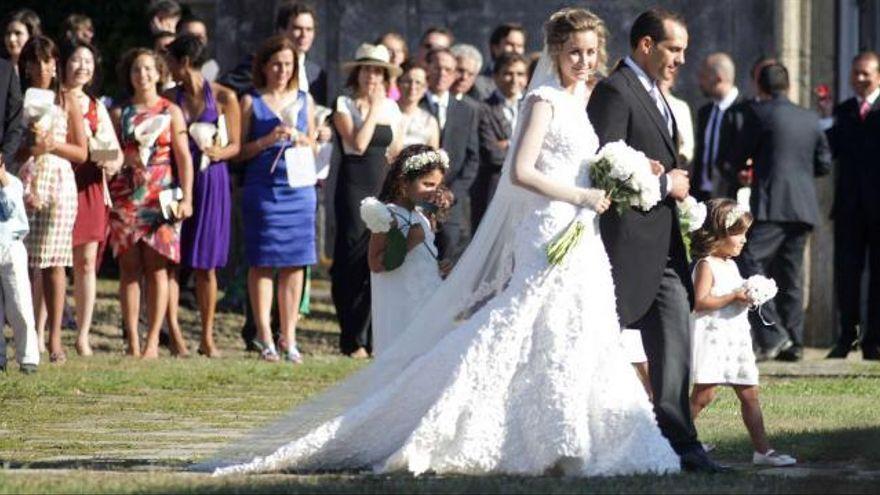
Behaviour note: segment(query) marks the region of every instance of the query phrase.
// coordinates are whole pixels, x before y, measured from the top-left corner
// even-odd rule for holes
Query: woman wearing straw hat
[[[337,233],[334,251],[334,263],[331,271],[333,299],[341,328],[340,347],[342,352],[356,358],[367,358],[370,350],[370,294],[366,228],[359,215],[359,205],[364,198],[378,194],[385,174],[388,161],[400,151],[402,142],[401,115],[396,103],[386,96],[389,81],[400,74],[400,69],[391,63],[388,49],[381,45],[362,44],[354,55],[356,59],[343,65],[349,73],[346,84],[352,96],[340,96],[337,100],[334,124],[342,142],[343,154],[335,194],[335,209]]]

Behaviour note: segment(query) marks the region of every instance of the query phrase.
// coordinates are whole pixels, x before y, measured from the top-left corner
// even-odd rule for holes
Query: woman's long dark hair
[[[60,78],[58,74],[62,71],[61,66],[59,52],[56,44],[48,37],[41,35],[36,35],[28,40],[23,48],[18,61],[19,73],[22,91],[33,86],[33,81],[30,80],[27,69],[27,65],[31,63],[38,63],[50,59],[54,59],[56,64],[56,75],[54,76],[49,88],[59,94],[60,82]]]
[[[101,59],[100,54],[95,46],[87,42],[80,40],[74,38],[62,43],[60,53],[60,65],[58,69],[60,75],[60,81],[65,83],[67,76],[67,63],[73,56],[78,49],[83,48],[91,52],[94,60],[94,67],[92,79],[83,88],[83,92],[92,98],[98,98],[98,88],[100,87],[101,75],[100,69],[101,63]]]

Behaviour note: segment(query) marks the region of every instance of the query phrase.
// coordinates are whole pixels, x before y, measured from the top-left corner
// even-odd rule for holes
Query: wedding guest
[[[61,341],[61,331],[66,285],[65,268],[73,265],[72,237],[77,208],[77,190],[73,167],[87,161],[87,147],[81,112],[76,100],[60,91],[58,74],[60,68],[59,53],[55,43],[45,36],[38,35],[31,38],[22,50],[19,59],[19,72],[22,76],[23,89],[34,88],[54,91],[55,101],[49,112],[50,124],[32,122],[29,127],[29,139],[20,148],[16,157],[22,165],[20,175],[24,184],[30,231],[26,239],[30,266],[39,282],[34,284],[34,302],[38,335],[42,343],[40,329],[46,323],[49,328],[49,342],[50,362],[62,364],[67,359]]]
[[[694,133],[692,113],[689,104],[685,101],[675,96],[672,92],[677,78],[658,81],[658,87],[663,94],[672,113],[675,120],[678,132],[677,139],[679,140],[678,153],[682,166],[687,166],[693,158],[694,150]]]
[[[490,36],[489,47],[491,59],[489,63],[485,64],[483,70],[476,79],[475,86],[478,96],[478,101],[483,101],[491,95],[495,88],[494,75],[496,62],[503,53],[516,53],[520,55],[525,55],[527,32],[522,24],[514,22],[508,22],[495,27]]]
[[[168,264],[180,262],[180,222],[192,215],[192,193],[193,167],[188,147],[186,122],[179,107],[161,95],[160,86],[165,68],[162,60],[153,50],[136,48],[125,53],[118,67],[118,77],[131,99],[111,112],[120,138],[123,152],[123,167],[108,185],[112,200],[109,241],[120,267],[120,298],[129,355],[149,359],[158,357],[159,335],[168,304]],[[142,277],[145,282],[148,329],[144,349],[139,348],[138,321]],[[164,208],[160,195],[165,191],[173,192],[179,185],[178,202]],[[182,336],[171,332],[172,348],[179,352],[185,347]]]
[[[22,123],[22,97],[19,78],[17,74],[17,70],[8,60],[0,59],[0,154],[7,157],[7,172],[15,174],[19,168],[13,166],[12,160],[18,149],[25,130]]]
[[[77,331],[76,350],[79,355],[88,356],[92,355],[89,337],[96,296],[96,278],[98,266],[98,253],[106,239],[109,214],[107,187],[107,177],[115,175],[122,164],[122,156],[116,134],[107,109],[97,97],[94,83],[97,78],[97,69],[101,64],[96,48],[86,42],[75,39],[62,46],[61,59],[63,86],[66,95],[76,101],[84,118],[83,125],[85,135],[91,144],[98,142],[103,143],[102,149],[117,151],[114,158],[96,158],[92,156],[95,146],[89,146],[90,155],[87,161],[74,167],[77,192],[77,210],[73,233],[74,293]]]
[[[208,357],[216,357],[220,355],[214,343],[213,331],[217,292],[216,269],[224,266],[227,262],[230,235],[231,187],[226,161],[237,156],[240,150],[240,111],[238,99],[233,91],[210,81],[201,74],[207,56],[205,44],[197,34],[182,34],[169,46],[167,59],[171,76],[179,85],[166,96],[180,107],[189,130],[189,146],[194,168],[192,217],[183,222],[181,236],[181,263],[195,272],[196,293],[201,319],[201,341],[197,352]],[[214,133],[221,133],[221,116],[224,123],[227,142],[220,144],[218,134],[208,136],[206,144],[195,141],[192,125],[198,123],[214,125]],[[176,311],[177,302],[173,296],[179,292],[173,288],[169,309],[169,316]],[[178,325],[176,314],[171,319],[173,325]],[[173,277],[168,281],[172,286],[177,284]]]
[[[148,7],[148,17],[150,21],[149,27],[152,35],[162,32],[167,32],[174,33],[183,12],[179,3],[174,0],[152,0]]]
[[[204,20],[197,16],[191,14],[181,18],[177,25],[176,36],[180,36],[189,34],[197,36],[203,45],[210,47],[207,27]],[[219,64],[214,58],[210,58],[206,53],[205,60],[201,68],[201,73],[204,78],[210,82],[214,82],[218,77],[220,70]]]
[[[753,161],[754,175],[750,205],[755,222],[749,233],[749,242],[738,262],[744,276],[769,273],[772,266],[780,294],[763,308],[764,319],[773,325],[760,325],[756,330],[760,354],[776,354],[777,359],[791,361],[802,360],[804,319],[803,296],[803,271],[804,249],[811,231],[819,222],[819,209],[814,177],[827,175],[831,168],[831,157],[826,137],[819,127],[819,117],[813,112],[796,106],[785,97],[789,87],[788,71],[780,63],[764,66],[759,75],[760,102],[753,105],[734,150],[733,165],[742,169],[750,157]]]
[[[443,48],[448,49],[453,45],[455,39],[451,30],[445,27],[439,26],[431,26],[425,31],[420,39],[418,47],[414,59],[416,64],[424,66],[428,64],[427,58],[429,53],[434,50]]]
[[[877,141],[880,124],[880,55],[872,51],[859,53],[852,61],[850,80],[855,96],[837,105],[833,112],[834,124],[828,132],[830,144],[838,165],[838,172],[835,178],[835,194],[832,215],[834,222],[834,252],[835,284],[841,329],[841,333],[828,358],[845,358],[858,340],[857,328],[860,324],[861,291],[866,255],[868,259],[868,318],[861,325],[864,330],[861,344],[863,359],[880,361],[880,203],[877,192],[880,188],[880,175],[875,164],[879,152]]]
[[[12,329],[16,348],[15,355],[22,373],[31,374],[36,372],[40,359],[31,295],[31,288],[28,276],[28,256],[23,240],[28,235],[29,229],[23,196],[23,186],[19,179],[7,171],[4,155],[0,154],[0,325],[7,321]],[[0,338],[0,372],[5,372],[7,363],[6,348],[6,338]]]
[[[399,333],[406,329],[421,306],[439,286],[442,280],[435,247],[433,226],[429,214],[417,205],[433,202],[442,186],[443,175],[449,162],[445,152],[423,145],[413,145],[404,148],[392,165],[385,179],[375,207],[386,209],[391,214],[392,224],[379,225],[372,219],[370,210],[361,206],[361,216],[370,231],[368,251],[372,307],[371,314],[374,356],[390,348]],[[406,252],[401,254],[398,267],[388,267],[384,261],[388,253],[388,230],[391,225],[396,226],[406,239]]]
[[[708,204],[707,218],[703,226],[693,234],[693,253],[696,260],[693,275],[695,292],[692,371],[694,384],[690,399],[691,414],[695,421],[699,414],[714,401],[716,389],[720,384],[732,387],[740,403],[742,417],[754,448],[752,460],[754,465],[779,467],[797,464],[795,458],[772,450],[766,435],[762,411],[758,396],[758,370],[752,348],[751,329],[747,313],[750,305],[756,303],[743,286],[745,282],[733,258],[739,255],[746,243],[746,233],[752,223],[752,215],[731,199],[713,199]]]
[[[94,39],[95,32],[93,23],[91,18],[83,14],[74,13],[67,16],[63,22],[64,36],[67,41],[72,42],[77,41],[85,43],[92,44]]]
[[[369,271],[367,261],[367,241],[366,228],[360,217],[359,209],[362,199],[379,193],[389,160],[394,158],[400,150],[403,136],[400,111],[395,103],[387,97],[387,85],[392,76],[399,75],[399,69],[391,64],[387,48],[363,43],[357,50],[354,60],[344,65],[349,70],[346,85],[353,96],[339,96],[333,121],[342,143],[343,154],[336,185],[334,207],[337,233],[334,250],[334,263],[331,269],[332,295],[341,329],[340,352],[359,359],[368,357],[371,349]]]
[[[0,50],[0,57],[6,59],[12,64],[17,74],[19,71],[19,65],[18,61],[24,46],[30,38],[42,34],[41,23],[39,16],[33,11],[26,8],[13,11],[4,18],[2,25],[3,33],[3,41],[2,50]]]
[[[480,100],[479,95],[474,86],[474,82],[479,74],[483,64],[483,58],[479,51],[474,46],[467,44],[457,44],[450,48],[450,50],[456,58],[457,66],[456,70],[457,78],[452,88],[452,92],[455,98],[459,100],[463,100],[475,106],[479,106]]]
[[[699,87],[704,96],[712,100],[698,109],[696,139],[691,182],[691,194],[700,201],[718,197],[736,198],[737,190],[740,186],[736,171],[732,168],[728,158],[737,135],[741,132],[747,104],[745,99],[735,84],[735,66],[729,55],[722,52],[716,52],[706,57],[699,68]]]
[[[314,186],[290,187],[289,178],[292,168],[299,164],[288,163],[288,154],[283,151],[293,146],[313,147],[314,121],[314,102],[307,92],[299,88],[297,54],[294,44],[287,36],[277,35],[264,42],[255,57],[253,78],[255,90],[241,100],[242,130],[243,141],[239,159],[246,160],[242,209],[245,220],[245,240],[249,269],[248,288],[257,331],[258,346],[263,360],[302,363],[302,357],[297,345],[295,332],[302,295],[305,267],[316,263],[315,229],[316,194]],[[273,298],[274,273],[278,271],[278,305],[281,331],[280,356],[271,336],[270,320]]]
[[[510,146],[510,142],[519,114],[519,103],[527,84],[527,62],[523,56],[514,52],[509,52],[501,55],[495,63],[495,89],[490,97],[485,100],[479,123],[480,166],[477,176],[470,192],[472,200],[471,223],[475,232],[493,196],[499,180],[503,164]]]
[[[409,62],[403,65],[402,75],[398,78],[401,94],[398,104],[402,117],[403,138],[402,145],[407,146],[414,144],[422,144],[427,145],[435,149],[439,148],[440,132],[437,119],[429,112],[419,106],[427,89],[426,70],[421,66]]]
[[[298,89],[309,92],[316,103],[320,105],[328,104],[327,76],[322,67],[307,57],[313,44],[318,26],[318,15],[311,5],[295,1],[284,0],[279,7],[275,19],[275,34],[285,35],[293,41],[297,54],[298,75],[297,80]],[[248,92],[253,87],[252,78],[252,64],[253,56],[249,57],[217,81],[222,84],[235,90],[240,97]]]
[[[396,32],[388,32],[383,35],[377,40],[375,44],[380,44],[384,46],[388,49],[390,56],[389,62],[399,68],[407,61],[409,54],[405,38],[400,34]],[[393,77],[389,83],[388,97],[395,101],[399,101],[400,95],[401,94],[398,85],[397,77]]]
[[[431,112],[437,119],[441,128],[440,145],[450,156],[450,166],[445,177],[445,184],[451,189],[456,201],[441,229],[438,242],[441,259],[454,262],[464,250],[470,239],[470,200],[469,191],[477,174],[479,166],[479,150],[478,137],[479,111],[476,107],[452,97],[451,90],[456,78],[456,59],[449,49],[441,48],[431,52],[428,56],[428,67],[427,71],[428,91],[421,103],[421,107]]]

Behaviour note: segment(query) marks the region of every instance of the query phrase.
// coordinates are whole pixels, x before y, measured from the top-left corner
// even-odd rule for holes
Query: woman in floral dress
[[[167,264],[180,262],[180,222],[192,214],[192,186],[193,172],[185,122],[180,108],[159,95],[158,89],[164,70],[161,60],[152,50],[137,48],[126,53],[119,66],[120,80],[125,81],[131,99],[113,112],[124,156],[123,169],[109,184],[113,205],[110,216],[110,244],[120,264],[120,298],[130,355],[151,358],[158,357],[159,334],[168,304]],[[137,331],[140,299],[140,282],[142,274],[146,282],[146,296],[148,327],[146,343],[141,353]],[[177,203],[172,203],[165,217],[160,204],[160,192],[174,189],[179,184],[181,194]],[[181,345],[182,337],[172,333],[173,344]],[[176,163],[176,177],[172,165]]]

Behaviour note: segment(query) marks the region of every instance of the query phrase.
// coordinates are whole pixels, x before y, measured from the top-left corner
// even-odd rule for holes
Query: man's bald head
[[[699,86],[704,95],[713,99],[721,99],[734,87],[735,81],[735,66],[733,60],[727,53],[721,52],[717,52],[711,54],[705,58],[700,67],[699,76]]]

